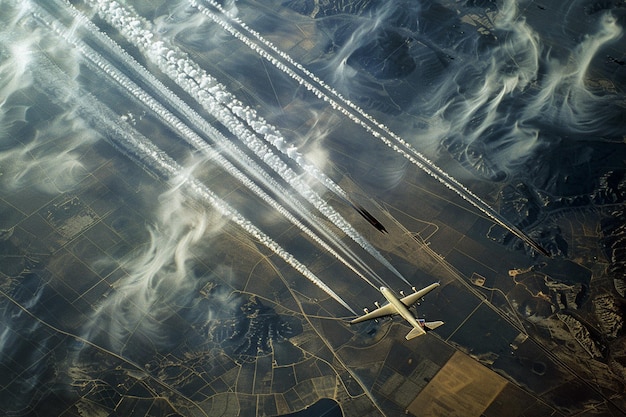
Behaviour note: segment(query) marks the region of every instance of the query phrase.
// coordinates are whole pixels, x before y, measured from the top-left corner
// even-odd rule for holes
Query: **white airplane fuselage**
[[[421,328],[421,325],[413,314],[409,311],[408,307],[404,305],[400,299],[396,297],[392,291],[385,287],[381,287],[380,290],[384,297],[388,300],[390,304],[394,306],[400,316],[401,316],[410,324],[415,328]]]

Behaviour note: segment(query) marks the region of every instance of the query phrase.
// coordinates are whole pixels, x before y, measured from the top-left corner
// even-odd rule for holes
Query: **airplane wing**
[[[410,307],[420,299],[440,285],[439,283],[434,283],[420,290],[413,293],[402,298],[401,301],[405,306]]]
[[[397,312],[393,305],[387,304],[379,308],[355,319],[350,322],[350,324],[354,324],[369,320],[374,319],[381,317],[390,315],[397,314]]]

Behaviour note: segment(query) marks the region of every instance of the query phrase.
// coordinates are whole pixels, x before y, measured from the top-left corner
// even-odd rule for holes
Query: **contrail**
[[[196,0],[190,0],[191,5],[195,7],[262,57],[320,98],[330,104],[332,108],[340,112],[415,165],[485,214],[493,221],[523,241],[538,252],[550,258],[551,254],[521,230],[498,213],[487,203],[468,189],[457,180],[444,171],[384,125],[335,90],[294,60],[286,53],[281,51],[255,31],[249,28],[239,19],[230,15],[218,4],[213,0],[205,1],[221,13],[224,19],[202,6]],[[228,20],[257,40],[260,44],[253,41],[231,25],[224,18]]]
[[[113,146],[161,180],[169,180],[184,174],[184,169],[164,152],[130,126],[121,122],[116,114],[89,93],[78,89],[67,87],[70,81],[62,71],[45,57],[41,56],[39,66],[33,74],[38,89],[51,98],[63,104],[71,102],[77,105],[77,114],[100,132],[104,133]],[[189,175],[187,179],[181,186],[194,197],[210,205],[224,217],[236,224],[321,289],[350,312],[356,315],[355,311],[339,296],[302,263],[226,202],[220,198],[204,184]]]
[[[97,9],[100,16],[119,31],[127,40],[137,47],[168,76],[195,99],[262,160],[305,198],[318,210],[384,266],[408,284],[407,280],[363,237],[333,208],[325,201],[266,145],[256,136],[255,131],[270,137],[268,141],[276,146],[283,140],[271,133],[276,131],[251,109],[243,107],[224,87],[185,54],[174,47],[167,47],[163,41],[153,41],[154,33],[149,29],[150,25],[146,20],[136,15],[113,0],[87,0]],[[254,131],[250,131],[241,120],[245,120],[248,125],[253,126]]]
[[[304,207],[295,199],[263,169],[244,153],[234,146],[218,131],[191,109],[175,95],[108,38],[96,29],[92,22],[87,19],[80,19],[83,15],[75,9],[71,10],[76,22],[80,22],[83,27],[102,41],[121,55],[122,60],[143,78],[145,82],[153,84],[162,97],[167,97],[169,102],[177,101],[175,108],[183,111],[205,133],[221,147],[242,162],[241,166],[246,168],[257,180],[283,198],[301,218],[308,219],[322,236],[336,245],[352,262],[348,261],[319,236],[305,225],[283,206],[270,196],[251,179],[242,172],[177,117],[102,56],[70,32],[68,28],[59,24],[43,10],[37,11],[37,16],[40,20],[82,52],[88,63],[107,74],[110,78],[123,87],[123,91],[152,110],[157,117],[207,158],[218,163],[221,167],[281,214],[313,240],[372,287],[377,288],[385,283],[370,267],[347,247],[336,235],[329,231]],[[357,265],[378,282],[375,285],[357,269]]]

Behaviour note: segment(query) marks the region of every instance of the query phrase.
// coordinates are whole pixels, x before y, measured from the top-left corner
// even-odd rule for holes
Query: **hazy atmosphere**
[[[626,305],[626,40],[626,5],[623,1],[405,0],[227,0],[125,1],[103,0],[0,0],[0,414],[10,416],[428,416],[617,416],[626,413],[626,348],[623,321]],[[352,325],[348,321],[385,303],[380,286],[404,296],[438,281],[441,285],[408,310],[417,317],[446,323],[414,340],[404,339],[410,324],[396,316]]]

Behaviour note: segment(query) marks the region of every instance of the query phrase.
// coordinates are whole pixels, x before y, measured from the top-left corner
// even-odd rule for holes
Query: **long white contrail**
[[[40,9],[35,12],[36,17],[79,50],[91,65],[102,71],[122,87],[124,92],[152,110],[156,116],[206,157],[218,163],[226,171],[286,218],[319,245],[370,285],[376,288],[386,284],[370,267],[347,247],[339,238],[320,223],[298,200],[294,198],[263,169],[255,162],[237,148],[212,126],[208,123],[141,66],[121,48],[97,29],[93,23],[70,5],[66,5],[74,19],[74,26],[71,30],[62,25],[45,11]],[[304,219],[308,219],[317,230],[317,234],[305,225],[287,209],[270,196],[250,178],[242,172],[177,117],[110,62],[75,35],[76,25],[83,27],[92,35],[119,54],[125,65],[131,67],[144,82],[152,84],[163,98],[170,104],[175,101],[175,107],[214,141],[228,153],[235,156],[254,178],[286,201],[294,212]],[[337,246],[352,262],[343,257],[323,239],[318,234]],[[377,282],[376,286],[356,268],[361,268]]]
[[[264,142],[258,138],[256,132],[264,136],[272,145],[277,146],[284,142],[283,138],[274,135],[275,129],[261,118],[251,109],[245,107],[214,78],[175,46],[166,45],[163,41],[156,41],[149,22],[113,0],[86,0],[96,8],[100,16],[119,31],[127,40],[138,48],[162,71],[195,99],[209,112],[292,187],[341,230],[364,249],[379,262],[401,279],[408,283],[390,262],[362,236],[344,218],[304,181]],[[252,126],[253,132],[245,125]]]
[[[116,114],[89,93],[67,86],[71,85],[67,76],[61,72],[59,68],[42,56],[35,72],[36,86],[53,99],[59,100],[60,95],[64,103],[71,102],[76,104],[78,115],[104,135],[120,151],[158,177],[167,180],[184,175],[185,169],[150,141],[127,124],[121,122]],[[225,218],[235,223],[321,289],[349,311],[356,315],[355,311],[340,297],[303,264],[251,222],[240,214],[236,209],[220,198],[202,182],[188,175],[187,179],[182,186],[195,198],[210,205]]]
[[[280,50],[236,17],[228,13],[217,3],[213,0],[204,0],[220,13],[221,17],[199,4],[197,0],[190,0],[191,5],[195,7],[222,27],[226,31],[239,40],[262,57],[320,98],[330,104],[332,108],[340,112],[398,153],[485,214],[493,221],[519,238],[538,252],[550,257],[550,253],[517,227],[497,212],[487,203],[415,149],[408,143],[388,128],[351,101],[347,99],[284,52]],[[242,30],[258,41],[257,43],[242,33]],[[230,22],[239,27],[237,30]]]

